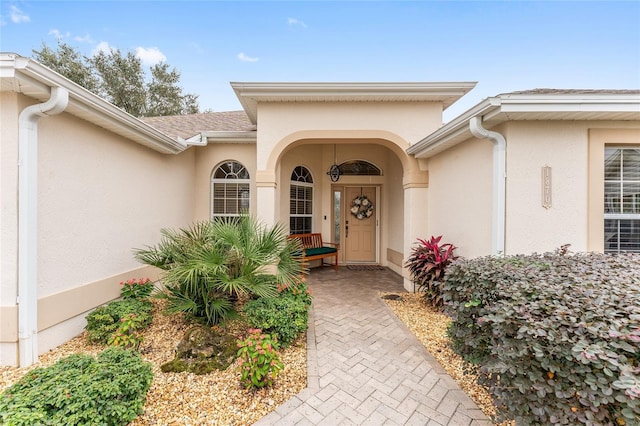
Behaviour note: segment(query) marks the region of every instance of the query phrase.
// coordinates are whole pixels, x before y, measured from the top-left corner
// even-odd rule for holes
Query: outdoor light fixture
[[[334,164],[330,167],[328,173],[327,171],[327,175],[329,175],[332,182],[336,182],[340,179],[341,172],[337,163],[336,150],[336,146],[334,143]]]

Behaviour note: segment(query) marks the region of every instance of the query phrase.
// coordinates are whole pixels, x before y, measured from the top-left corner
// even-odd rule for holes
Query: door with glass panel
[[[377,261],[377,223],[376,212],[377,206],[376,191],[376,187],[345,187],[344,230],[344,254],[346,263],[372,263]]]

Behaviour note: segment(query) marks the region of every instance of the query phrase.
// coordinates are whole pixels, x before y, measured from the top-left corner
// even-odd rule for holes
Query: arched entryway
[[[415,161],[407,156],[397,142],[380,138],[343,138],[311,138],[288,141],[286,146],[280,145],[279,155],[271,157],[275,177],[273,186],[276,203],[275,213],[276,220],[284,224],[292,223],[293,214],[300,216],[304,211],[299,207],[311,204],[311,231],[322,233],[323,239],[340,245],[339,260],[341,265],[359,263],[380,264],[402,274],[402,263],[405,256],[405,236],[410,226],[406,226],[405,212],[406,198],[419,188],[426,191],[426,173],[420,172]],[[304,188],[296,188],[301,184],[293,180],[294,171],[303,169],[308,172]],[[333,165],[340,166],[342,173],[334,180],[329,173]],[[307,196],[312,193],[312,199],[301,200],[302,195]],[[353,209],[359,202],[363,209]],[[418,181],[407,185],[410,178]]]

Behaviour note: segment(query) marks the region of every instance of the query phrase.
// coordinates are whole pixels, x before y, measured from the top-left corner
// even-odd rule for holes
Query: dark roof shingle
[[[231,111],[229,112],[210,112],[194,114],[157,117],[145,117],[141,118],[142,121],[173,138],[179,137],[186,139],[206,131],[256,131],[256,126],[252,124],[244,111]]]

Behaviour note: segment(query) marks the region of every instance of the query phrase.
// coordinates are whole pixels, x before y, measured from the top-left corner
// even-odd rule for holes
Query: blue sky
[[[186,92],[198,94],[201,110],[225,111],[242,109],[229,84],[230,81],[264,82],[299,81],[393,82],[422,81],[478,81],[477,87],[444,113],[446,122],[487,97],[506,92],[538,88],[640,89],[640,1],[565,2],[551,1],[375,1],[282,1],[20,1],[0,0],[0,51],[29,56],[44,43],[54,48],[59,38],[89,56],[98,49],[117,48],[124,52],[135,51],[147,64],[163,59],[181,72],[181,84]]]

